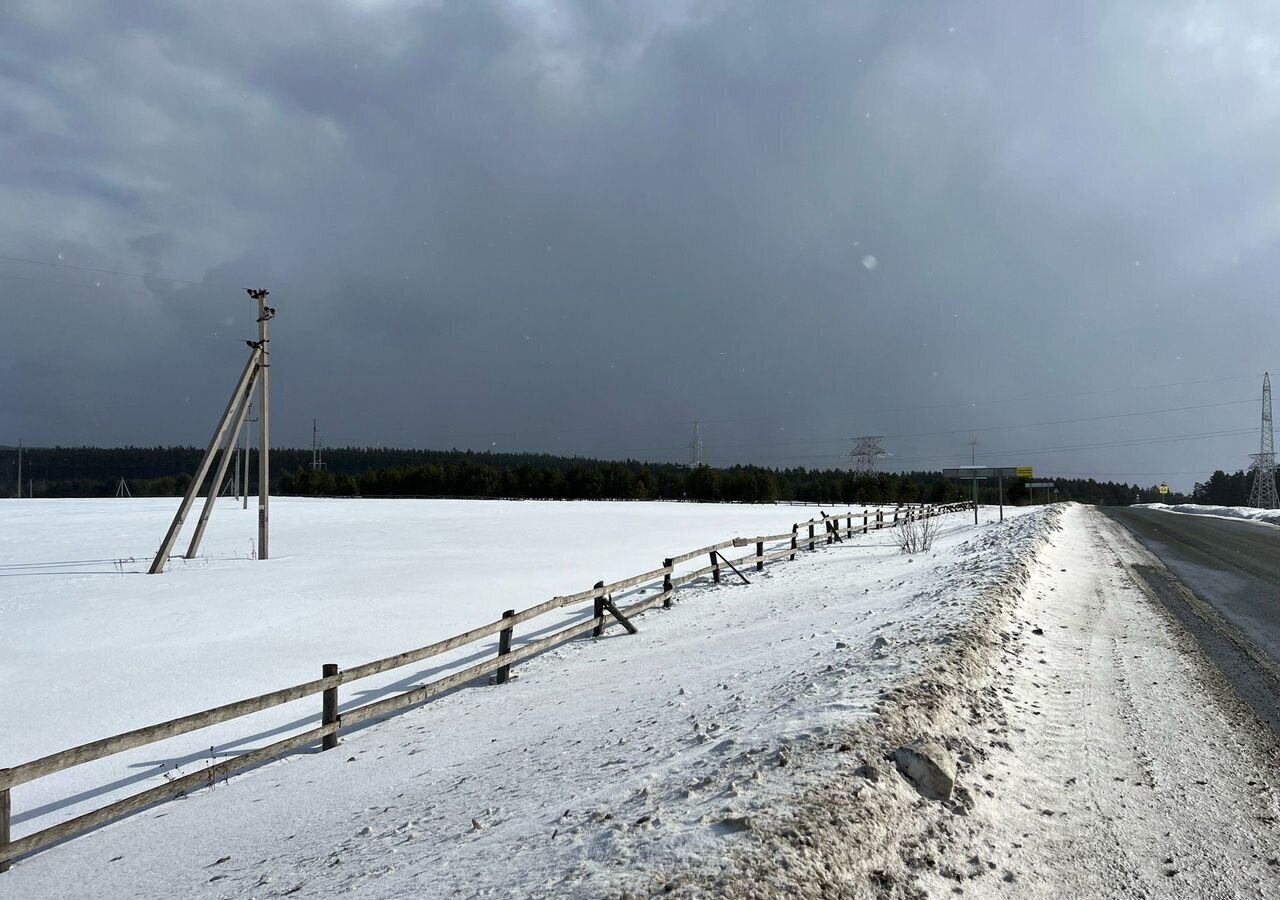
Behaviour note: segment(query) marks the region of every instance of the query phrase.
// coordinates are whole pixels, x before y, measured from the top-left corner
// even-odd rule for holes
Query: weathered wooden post
[[[0,856],[7,851],[11,838],[11,796],[9,787],[0,789]],[[10,867],[9,860],[0,860],[0,873],[8,871]],[[9,770],[4,768],[0,773],[0,778],[7,781]]]
[[[322,691],[322,725],[336,724],[339,720],[338,713],[338,688],[335,686]],[[338,747],[339,737],[337,731],[324,735],[322,739],[322,752]],[[339,668],[337,664],[322,664],[322,677],[330,678],[339,674]]]
[[[594,616],[597,621],[592,633],[595,638],[603,635],[605,628],[604,616],[605,612],[605,598],[603,590],[605,582],[599,581],[594,586],[595,590],[598,592],[594,599]]]
[[[498,656],[502,657],[510,654],[511,650],[514,625],[510,624],[499,632]],[[511,665],[502,665],[496,671],[495,683],[499,685],[505,684],[509,679]],[[503,612],[502,617],[505,620],[513,619],[515,615],[515,610],[508,610]]]
[[[876,512],[876,524],[877,530],[881,530],[883,523],[883,509],[878,508]]]
[[[792,552],[789,558],[790,561],[794,561],[796,558],[795,550],[797,549],[797,535],[798,525],[793,523],[791,545]]]
[[[808,537],[808,550],[815,550],[815,530],[812,521],[808,525],[809,536]]]
[[[853,523],[853,515],[851,511],[847,518],[847,532],[846,537],[850,538],[852,537],[854,528]]]
[[[673,606],[673,594],[672,575],[670,570],[664,576],[663,590],[665,595],[663,607],[669,609]],[[673,568],[673,564],[672,559],[668,558],[663,561],[663,567],[669,570]]]
[[[721,584],[721,575],[718,556],[718,552],[714,550],[709,553],[711,565],[713,566],[713,579],[715,584]]]
[[[868,533],[868,512],[864,507],[863,520],[863,533],[864,535]]]
[[[893,524],[895,527],[898,523],[899,519],[900,504],[899,506],[895,507],[894,513]]]
[[[756,546],[756,554],[757,558],[756,567],[756,571],[762,571],[764,568],[764,545],[763,541],[757,541]]]

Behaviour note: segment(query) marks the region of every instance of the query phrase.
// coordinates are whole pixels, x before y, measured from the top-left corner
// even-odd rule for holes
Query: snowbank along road
[[[954,516],[932,552],[908,558],[876,533],[826,548],[739,586],[689,591],[674,608],[644,617],[640,634],[575,643],[528,664],[511,685],[462,691],[348,738],[339,752],[289,758],[23,861],[0,879],[0,897],[422,897],[451,896],[912,897],[1264,897],[1280,895],[1275,740],[1133,570],[1162,565],[1117,525],[1089,508],[1042,508],[976,527]],[[955,764],[955,786],[946,800],[928,799],[891,761],[896,748],[923,737],[939,744]]]
[[[717,891],[731,897],[870,897],[1149,898],[1280,897],[1280,849],[1276,741],[1133,570],[1161,565],[1125,531],[1092,509],[1071,506],[1013,581],[988,589],[944,656],[923,673],[888,691],[877,716],[844,734],[834,770],[816,779],[795,802],[756,824],[752,851],[740,854],[731,872],[703,878],[682,891],[688,897]],[[954,754],[958,770],[955,791],[945,803],[922,798],[888,760],[895,747],[923,736],[938,740]]]

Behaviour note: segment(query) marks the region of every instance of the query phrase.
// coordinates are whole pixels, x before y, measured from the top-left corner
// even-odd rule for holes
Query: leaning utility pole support
[[[234,421],[234,426],[223,448],[217,469],[204,503],[195,531],[185,556],[188,560],[195,558],[226,474],[227,469],[232,460],[247,413],[259,369],[255,367],[254,372],[241,397]]]
[[[149,575],[162,572],[169,559],[174,545],[187,515],[208,473],[214,453],[221,444],[230,421],[249,385],[259,362],[260,350],[255,347],[252,351],[207,449],[180,505],[149,570]],[[216,486],[210,489],[216,491]]]

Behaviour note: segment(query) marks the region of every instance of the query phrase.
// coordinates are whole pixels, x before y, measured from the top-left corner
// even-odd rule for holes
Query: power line
[[[1257,397],[1244,400],[1228,401],[1152,410],[1145,410],[1114,414],[1036,422],[986,426],[943,430],[939,431],[896,434],[877,436],[883,439],[900,439],[1019,429],[1122,419],[1256,403]],[[790,446],[829,443],[848,443],[851,439],[845,435],[841,437],[795,438],[783,440],[741,441],[717,442],[718,448],[742,448],[776,446]],[[688,448],[668,446],[664,447],[647,447],[613,448],[595,452],[630,453],[653,452],[672,452]]]
[[[1235,429],[1230,430],[1148,438],[1143,438],[1056,447],[1026,448],[999,451],[1004,456],[1062,452],[1089,449],[1169,443],[1254,433],[1253,429]],[[810,459],[843,459],[843,454],[809,454],[780,457],[774,457],[775,461]],[[955,453],[930,456],[898,458],[898,462],[927,462],[952,460],[956,457]]]
[[[1036,427],[1044,427],[1063,424],[1074,424],[1146,416],[1174,412],[1190,411],[1221,407],[1257,403],[1259,398],[1251,398],[1246,400],[1220,402],[1162,409],[1142,411],[1039,422],[990,426],[942,431],[894,435],[888,436],[894,438],[941,436],[951,434],[1007,430]]]
[[[1086,477],[1135,478],[1142,476],[1203,476],[1207,471],[1212,472],[1211,465],[1204,468],[1190,471],[1177,471],[1157,470],[1137,472],[1125,472],[1067,471],[1054,469],[1055,476]]]
[[[1105,394],[1133,392],[1178,387],[1185,387],[1239,381],[1252,381],[1259,377],[1260,372],[1245,375],[1225,376],[1203,379],[1166,383],[1105,388],[1021,397],[1003,396],[972,400],[960,399],[949,402],[901,407],[885,407],[877,409],[855,410],[854,415],[867,416],[906,412],[961,408],[969,406],[1044,401]],[[776,421],[776,417],[735,417],[711,420],[701,419],[702,424],[721,424]],[[693,424],[690,422],[672,423],[672,427]]]
[[[184,284],[197,285],[203,285],[208,282],[202,281],[104,268],[86,266],[60,261],[51,261],[5,255],[0,255],[0,260],[36,265],[54,268],[61,268],[142,279],[152,279]]]
[[[87,283],[66,281],[64,280],[39,278],[19,275],[4,272],[0,272],[0,277],[28,282],[61,285],[78,288],[88,286]]]

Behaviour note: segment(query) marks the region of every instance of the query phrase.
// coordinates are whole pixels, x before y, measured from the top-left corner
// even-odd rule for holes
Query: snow
[[[474,895],[490,891],[591,896],[654,868],[716,865],[769,808],[791,796],[804,773],[787,763],[877,711],[885,685],[928,667],[986,589],[1039,541],[1043,514],[1015,515],[998,527],[985,510],[980,543],[968,514],[951,515],[933,553],[904,557],[886,532],[872,533],[748,574],[752,585],[688,586],[670,611],[656,610],[639,619],[640,633],[578,641],[518,667],[512,684],[459,690],[410,713],[344,735],[340,751],[293,756],[19,862],[0,881],[0,896],[268,896],[301,886],[296,897],[348,892],[367,897]],[[804,512],[773,507],[672,504],[293,500],[273,505],[273,560],[246,560],[253,511],[219,511],[209,531],[207,558],[183,563],[162,577],[117,574],[113,565],[79,563],[133,556],[124,569],[141,570],[173,507],[158,501],[34,501],[3,506],[3,706],[5,721],[35,724],[3,731],[0,760],[14,763],[67,745],[316,676],[322,661],[350,665],[463,630],[513,608],[655,567],[666,556],[733,535],[784,531]],[[15,837],[142,787],[167,769],[198,769],[214,753],[251,748],[315,719],[317,702],[303,702],[15,788]],[[343,700],[364,702],[438,675],[437,660],[391,675],[388,684],[344,692]]]
[[[973,886],[981,896],[1014,898],[1265,897],[1280,889],[1280,840],[1271,826],[1280,811],[1280,787],[1273,773],[1274,742],[1166,609],[1145,593],[1131,567],[1161,564],[1121,526],[1090,508],[1075,506],[1065,512],[1062,529],[1033,563],[1026,587],[1001,624],[1007,637],[998,661],[1003,724],[986,741],[1009,743],[1009,753],[994,753],[970,775],[970,785],[983,784],[965,821],[972,843],[958,842],[951,854],[959,870],[972,871],[965,853],[977,853],[983,872]],[[940,868],[921,883],[931,893],[949,889]]]
[[[1259,509],[1247,507],[1189,504],[1167,504],[1152,503],[1148,504],[1136,504],[1137,507],[1159,510],[1175,513],[1226,518],[1244,519],[1267,524],[1280,525],[1280,510]]]
[[[926,670],[889,690],[876,718],[841,735],[851,751],[798,761],[816,774],[806,789],[754,826],[751,851],[737,856],[727,873],[703,869],[671,893],[679,897],[941,897],[957,895],[1024,900],[1119,900],[1129,898],[1275,897],[1280,886],[1280,839],[1273,826],[1280,817],[1276,740],[1242,702],[1173,616],[1143,590],[1141,573],[1160,564],[1119,525],[1091,508],[1064,504],[1047,511],[1049,531],[1023,547],[1022,560],[992,579],[947,651]],[[924,736],[953,753],[959,774],[949,802],[928,802],[884,760],[895,748]],[[979,548],[998,534],[992,528],[974,542]]]
[[[315,678],[326,661],[349,667],[457,634],[548,598],[658,568],[665,557],[739,534],[780,533],[817,510],[741,505],[303,499],[285,498],[272,502],[272,559],[252,562],[257,513],[224,501],[213,515],[199,558],[176,558],[163,576],[144,575],[177,505],[172,499],[19,501],[0,504],[0,615],[5,643],[0,654],[0,717],[29,726],[0,730],[0,764],[13,764],[102,737]],[[71,770],[22,788],[21,815],[42,809],[38,820],[18,819],[31,829],[86,810],[63,800],[89,790],[93,807],[140,789],[170,767],[245,748],[246,743],[312,722],[317,701],[304,700],[243,720]],[[366,700],[402,690],[399,681],[428,674],[419,667],[362,681],[355,687]],[[478,652],[490,655],[492,639],[430,662],[434,670],[446,670]],[[581,605],[537,620],[527,631],[583,615]]]

